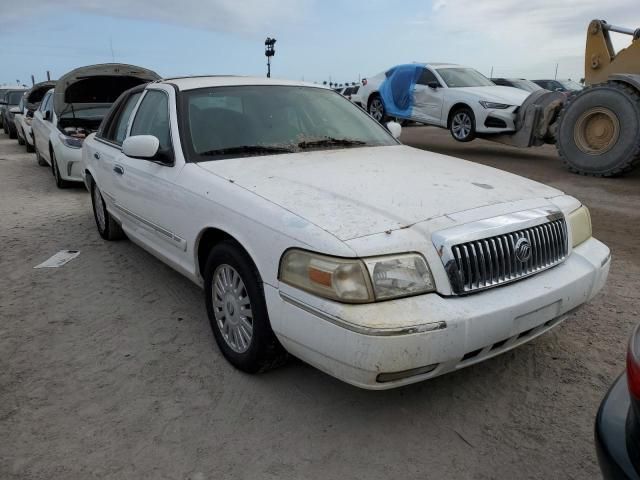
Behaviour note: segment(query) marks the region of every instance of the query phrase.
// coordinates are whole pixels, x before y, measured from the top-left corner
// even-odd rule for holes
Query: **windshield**
[[[494,86],[495,84],[476,70],[469,68],[443,68],[437,70],[447,86],[451,88],[488,86]]]
[[[12,91],[7,94],[7,100],[9,105],[17,105],[19,104],[21,99],[25,92],[26,91]]]
[[[532,92],[543,89],[540,86],[528,80],[514,80],[510,82],[512,82],[513,86],[529,92]]]
[[[233,157],[263,155],[335,148],[350,148],[364,146],[397,145],[396,141],[382,126],[345,98],[328,89],[297,86],[264,86],[251,86],[212,87],[182,92],[184,138],[191,158],[195,161],[202,161]]]
[[[562,80],[564,81],[559,81],[559,82],[565,89],[573,91],[578,91],[584,89],[583,85],[571,80]]]

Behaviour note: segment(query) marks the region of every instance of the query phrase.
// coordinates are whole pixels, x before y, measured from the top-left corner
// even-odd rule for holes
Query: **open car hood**
[[[110,63],[87,66],[78,68],[67,73],[57,81],[54,93],[54,110],[59,116],[71,110],[71,105],[84,107],[91,106],[109,106],[119,97],[122,92],[141,84],[157,80],[161,78],[156,72],[137,66],[125,64]]]
[[[47,91],[55,87],[57,81],[46,81],[44,82],[40,82],[35,84],[29,89],[25,95],[25,104],[26,108],[30,110],[34,110],[38,107]]]

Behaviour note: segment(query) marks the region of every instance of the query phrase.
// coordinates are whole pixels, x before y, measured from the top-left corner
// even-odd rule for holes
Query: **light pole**
[[[274,46],[276,42],[276,40],[277,39],[268,37],[265,41],[265,55],[267,58],[267,78],[270,78],[270,63],[271,57],[275,56],[275,50]]]

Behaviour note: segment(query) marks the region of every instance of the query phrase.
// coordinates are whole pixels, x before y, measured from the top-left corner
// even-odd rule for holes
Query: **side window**
[[[439,85],[440,85],[439,81],[438,81],[433,72],[426,68],[423,68],[419,78],[417,82],[417,84],[423,85],[427,85],[431,82],[435,82]]]
[[[169,112],[168,95],[162,91],[154,90],[148,90],[141,103],[138,109],[131,128],[130,135],[153,135],[159,139],[160,150],[167,151],[171,150],[171,142],[169,116]]]
[[[143,92],[137,92],[130,96],[120,111],[118,118],[114,119],[111,129],[112,136],[111,140],[116,144],[121,145],[125,138],[127,129],[132,112],[140,97]]]

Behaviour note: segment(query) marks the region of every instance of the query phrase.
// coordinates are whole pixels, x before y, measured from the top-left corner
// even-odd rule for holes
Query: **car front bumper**
[[[56,160],[60,173],[61,178],[66,181],[83,182],[82,171],[82,148],[72,148],[61,144],[56,150]]]
[[[283,284],[276,288],[265,284],[265,294],[272,327],[283,346],[292,354],[335,377],[359,387],[370,389],[388,389],[427,379],[474,364],[504,352],[536,337],[563,321],[569,312],[592,298],[605,284],[610,264],[610,249],[592,237],[574,249],[572,253],[562,264],[523,280],[467,296],[443,297],[436,293],[365,305],[347,305],[323,300]]]
[[[632,403],[627,385],[627,378],[624,373],[616,381],[610,389],[603,400],[598,411],[595,424],[595,438],[596,448],[599,464],[604,478],[608,480],[621,479],[640,480],[640,476],[633,466],[627,448],[626,434],[627,417]]]
[[[512,107],[505,109],[485,109],[483,108],[476,110],[476,131],[479,133],[502,133],[515,131],[515,120],[516,116],[515,111],[517,107]]]

